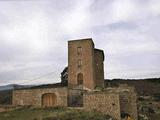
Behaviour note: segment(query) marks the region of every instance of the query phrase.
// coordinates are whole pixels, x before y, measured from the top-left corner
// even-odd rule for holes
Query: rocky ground
[[[160,120],[160,102],[156,97],[156,100],[154,96],[141,96],[140,98],[139,96],[138,104],[139,120]]]

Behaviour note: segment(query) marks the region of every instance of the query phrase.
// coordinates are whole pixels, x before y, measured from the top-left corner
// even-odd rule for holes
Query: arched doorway
[[[52,107],[56,105],[57,101],[57,98],[55,94],[53,93],[46,93],[42,95],[42,106],[48,107]]]
[[[77,83],[78,85],[82,85],[83,83],[83,74],[81,73],[80,72],[77,76]]]

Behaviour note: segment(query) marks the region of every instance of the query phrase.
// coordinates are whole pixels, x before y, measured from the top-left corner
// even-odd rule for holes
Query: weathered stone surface
[[[94,65],[95,69],[95,77],[96,77],[95,81],[96,87],[104,87],[104,62],[103,64],[104,59],[104,55],[103,51],[98,49],[94,49],[94,56],[95,62],[94,60],[95,67]]]
[[[119,86],[121,87],[112,88],[108,88],[102,91],[96,91],[86,92],[84,95],[83,103],[84,107],[84,109],[89,110],[97,110],[105,114],[111,115],[113,117],[119,120],[121,119],[121,113],[126,113],[131,116],[134,120],[138,120],[137,115],[137,98],[136,93],[134,90],[134,88],[126,86]]]
[[[120,106],[121,113],[126,112],[124,113],[128,113],[131,117],[132,118],[135,120],[139,119],[138,118],[137,111],[137,96],[135,90],[134,92],[134,88],[130,87],[129,86],[128,90],[124,88],[121,88],[120,95],[120,104],[121,108]],[[118,89],[120,90],[120,88]]]
[[[95,110],[101,112],[105,114],[107,114],[117,119],[118,120],[120,120],[120,109],[119,98],[119,94],[105,93],[107,92],[98,91],[100,92],[96,92],[86,93],[84,95],[84,109],[89,110]]]
[[[103,67],[104,55],[102,50],[96,49],[94,48],[94,44],[91,38],[87,38],[89,39],[84,39],[69,41],[68,44],[68,83],[69,87],[73,88],[78,85],[77,78],[79,73],[81,73],[83,76],[83,86],[90,89],[94,89],[97,86],[103,86],[104,82],[104,72]]]
[[[15,105],[27,105],[42,106],[42,96],[47,93],[54,93],[56,96],[57,101],[55,106],[67,106],[67,88],[63,87],[59,88],[48,88],[36,89],[16,90],[13,91],[13,95],[12,104]]]
[[[119,93],[120,110],[120,113],[126,113],[130,115],[132,119],[137,120],[138,120],[137,107],[137,97],[134,87],[130,87],[125,85],[120,86],[115,88],[108,88],[108,91],[112,92],[113,94],[115,93]]]

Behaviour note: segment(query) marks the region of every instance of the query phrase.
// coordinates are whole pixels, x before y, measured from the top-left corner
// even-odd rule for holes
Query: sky
[[[0,0],[0,85],[13,84],[43,84],[60,82],[60,74],[67,64],[67,41],[70,40],[86,38],[92,38],[95,44],[95,47],[104,50],[105,58],[104,66],[106,79],[121,78],[137,78],[160,77],[160,0]]]

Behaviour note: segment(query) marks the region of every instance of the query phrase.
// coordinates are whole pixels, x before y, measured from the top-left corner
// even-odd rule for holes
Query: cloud
[[[116,0],[114,1],[113,1],[112,5],[111,3],[112,9],[111,8],[112,13],[113,21],[127,21],[132,18],[136,11],[135,1],[134,3],[133,0],[119,0],[121,1]]]
[[[62,26],[66,33],[70,34],[74,34],[78,32],[80,32],[84,29],[86,28],[86,27],[89,23],[90,17],[89,19],[90,14],[89,12],[89,8],[92,3],[90,0],[86,0],[85,2],[78,1],[74,6],[75,7],[71,9],[68,14],[65,14],[63,21],[64,19],[64,21],[62,25]]]
[[[60,81],[59,76],[60,73],[67,64],[67,41],[71,39],[78,39],[88,37],[92,37],[95,43],[96,47],[104,50],[106,58],[105,63],[105,77],[108,78],[122,77],[120,78],[156,77],[159,75],[159,71],[160,49],[160,44],[159,40],[160,36],[159,32],[160,30],[160,12],[159,8],[160,4],[157,0],[103,0],[85,0],[79,1],[69,0],[64,0],[60,1],[56,0],[31,0],[29,1],[0,1],[0,59],[0,80],[1,84],[16,83],[22,83],[33,78],[46,74],[52,71],[56,71],[54,74],[36,81],[26,82],[26,84],[36,84],[36,82],[41,83],[49,83]]]

